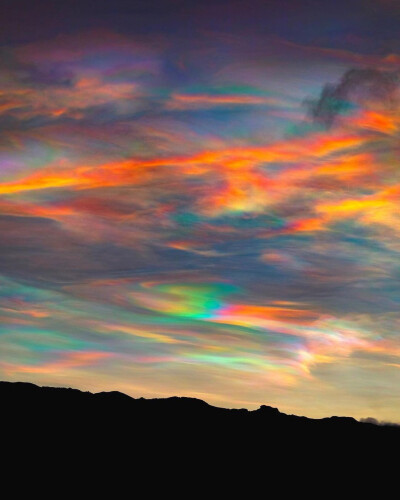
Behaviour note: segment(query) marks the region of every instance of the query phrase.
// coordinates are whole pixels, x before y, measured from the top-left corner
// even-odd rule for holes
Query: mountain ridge
[[[337,422],[367,426],[383,427],[398,430],[400,436],[400,424],[388,422],[381,423],[372,418],[358,420],[353,417],[335,415],[328,417],[314,418],[283,413],[279,409],[264,404],[254,410],[243,408],[226,408],[215,406],[201,399],[184,396],[174,396],[163,398],[135,398],[120,391],[104,391],[96,392],[84,391],[69,387],[40,386],[29,382],[18,382],[0,381],[0,402],[8,398],[14,406],[28,401],[28,399],[36,398],[37,400],[45,398],[48,403],[57,404],[67,403],[71,398],[75,398],[74,402],[86,405],[101,401],[102,403],[113,404],[131,405],[132,409],[138,410],[139,405],[151,407],[157,406],[166,412],[177,410],[191,412],[195,410],[203,411],[226,416],[230,415],[241,416],[261,416],[268,419],[277,418],[300,422],[317,423]]]
[[[97,477],[101,473],[96,487],[101,491],[103,478],[117,477],[113,487],[120,484],[121,473],[127,479],[136,471],[136,481],[144,481],[150,488],[163,489],[174,477],[193,478],[196,489],[201,486],[204,477],[232,478],[232,486],[247,476],[250,482],[264,477],[279,480],[287,469],[296,478],[306,477],[312,473],[326,477],[327,471],[339,469],[346,473],[358,471],[385,469],[385,475],[392,466],[390,458],[400,443],[400,426],[380,425],[369,422],[359,422],[353,418],[336,416],[317,419],[280,413],[279,409],[262,405],[257,410],[217,408],[200,399],[176,396],[156,399],[133,398],[119,391],[92,393],[70,388],[40,387],[31,383],[15,382],[0,382],[0,415],[2,456],[7,457],[11,464],[29,463],[38,478],[43,476],[43,463],[67,484],[70,478]],[[284,488],[291,487],[286,479]],[[163,481],[157,483],[159,477],[164,477]]]

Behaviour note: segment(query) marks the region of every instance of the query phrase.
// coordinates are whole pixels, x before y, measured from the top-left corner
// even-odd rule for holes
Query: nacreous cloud
[[[268,59],[241,46],[231,53],[233,41],[209,37],[199,40],[200,47],[173,46],[165,41],[137,40],[108,32],[59,37],[52,41],[9,47],[2,52],[4,70],[0,79],[1,176],[0,193],[0,372],[1,378],[80,387],[96,390],[119,389],[138,396],[193,395],[217,404],[252,407],[267,402],[290,412],[311,413],[320,416],[337,412],[359,416],[373,415],[382,420],[398,420],[400,408],[392,402],[400,383],[399,294],[400,211],[400,172],[398,166],[400,111],[396,58],[373,58],[377,70],[363,67],[366,57],[339,51],[326,56],[328,62],[309,78],[296,78],[296,53],[310,64],[325,52],[274,40],[286,63]],[[218,45],[225,57],[210,62],[207,44]],[[304,99],[311,95],[309,117],[302,114]],[[338,83],[324,86],[334,73]],[[348,63],[360,65],[341,74]]]

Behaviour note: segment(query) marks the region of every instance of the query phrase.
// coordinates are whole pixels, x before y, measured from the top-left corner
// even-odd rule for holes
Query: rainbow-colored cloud
[[[399,420],[400,345],[399,326],[400,179],[398,144],[400,129],[400,102],[397,54],[368,54],[272,39],[264,60],[242,40],[209,34],[199,38],[199,46],[172,47],[168,40],[131,37],[106,30],[59,36],[49,41],[10,45],[4,49],[0,93],[0,232],[0,377],[9,380],[27,380],[49,385],[68,385],[95,390],[120,389],[136,396],[187,395],[201,397],[215,404],[252,407],[267,402],[288,411],[316,416],[338,413]],[[209,51],[225,56],[210,60]],[[299,57],[310,72],[298,68]],[[337,83],[325,86],[333,77]]]

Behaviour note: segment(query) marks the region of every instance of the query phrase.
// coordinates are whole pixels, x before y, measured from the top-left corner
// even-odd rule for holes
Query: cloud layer
[[[317,48],[273,38],[263,52],[242,39],[209,34],[185,48],[166,39],[135,38],[106,30],[59,36],[52,40],[3,47],[0,83],[0,232],[0,373],[2,378],[101,390],[115,388],[136,396],[191,395],[224,405],[252,407],[264,402],[280,406],[284,410],[316,416],[338,413],[399,420],[398,391],[400,378],[399,303],[399,268],[400,234],[398,146],[400,117],[397,57]],[[302,57],[304,69],[296,63]]]

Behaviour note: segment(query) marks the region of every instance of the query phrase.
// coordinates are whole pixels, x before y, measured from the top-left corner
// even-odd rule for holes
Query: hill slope
[[[218,432],[220,437],[234,431],[237,438],[257,434],[259,439],[277,440],[279,435],[286,436],[301,435],[308,438],[322,436],[326,438],[338,436],[362,436],[400,439],[400,426],[388,425],[380,426],[369,423],[359,422],[349,417],[335,417],[316,419],[283,414],[278,409],[263,405],[256,410],[217,408],[199,399],[180,397],[174,397],[163,399],[135,399],[119,392],[110,392],[92,393],[66,388],[39,387],[29,383],[20,383],[0,382],[0,403],[3,409],[3,421],[7,421],[10,427],[20,425],[26,430],[33,426],[45,434],[55,430],[60,433],[71,431],[92,433],[101,428],[104,437],[108,433],[128,433],[129,429],[136,429],[165,437],[173,431],[176,439],[190,433],[193,437],[208,433]]]
[[[247,497],[252,488],[256,490],[272,484],[286,492],[297,491],[304,478],[324,478],[331,492],[336,484],[340,495],[349,489],[345,482],[358,477],[357,489],[370,477],[376,477],[379,468],[383,477],[397,477],[397,472],[390,472],[398,464],[390,458],[400,445],[400,427],[361,423],[352,418],[334,417],[317,420],[280,413],[277,409],[265,406],[253,411],[217,408],[197,399],[176,397],[164,399],[135,399],[118,392],[92,394],[71,389],[39,387],[32,384],[0,382],[1,433],[0,438],[2,457],[6,459],[8,469],[3,470],[3,478],[14,477],[13,491],[42,487],[46,482],[53,493],[52,481],[58,482],[58,489],[72,488],[71,497],[82,491],[81,482],[85,481],[88,495],[108,493],[111,498],[121,498],[132,487],[145,486],[149,492],[165,495],[180,492],[187,497],[208,495],[218,487],[222,497],[242,491]]]

